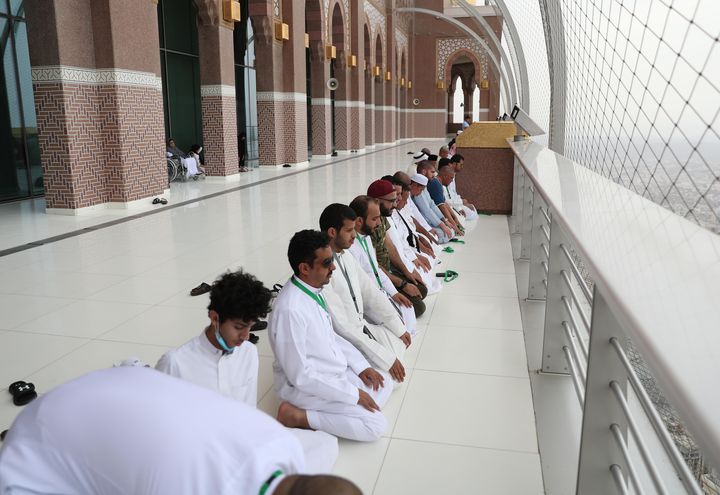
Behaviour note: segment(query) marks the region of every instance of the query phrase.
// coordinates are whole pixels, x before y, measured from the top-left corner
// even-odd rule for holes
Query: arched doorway
[[[254,168],[259,165],[258,125],[255,44],[254,30],[248,12],[247,2],[243,2],[242,7],[242,21],[236,23],[233,31],[236,99],[236,112],[238,139],[238,153],[240,166]]]
[[[383,48],[381,36],[378,34],[375,41],[375,67],[379,69],[379,75],[373,78],[375,82],[374,93],[375,117],[375,125],[374,134],[376,143],[380,143],[384,142],[384,114],[383,110],[384,98],[384,90],[383,83],[384,79]]]
[[[331,119],[331,153],[336,156],[338,143],[338,118],[336,110],[336,102],[341,93],[346,95],[346,76],[345,72],[346,66],[343,59],[339,64],[337,58],[330,58],[330,77],[338,80],[338,89],[334,91],[330,91]],[[344,47],[344,24],[342,12],[339,3],[336,3],[332,11],[331,26],[332,45],[336,47],[336,53],[345,58]],[[347,143],[343,143],[345,148]]]
[[[166,137],[175,139],[178,147],[186,151],[194,144],[202,144],[202,126],[197,18],[197,8],[192,0],[160,0],[157,7],[160,39],[161,74],[163,94],[165,131]]]
[[[370,30],[366,21],[363,27],[364,59],[365,63],[364,70],[365,98],[365,142],[366,146],[371,146],[375,143],[374,134],[373,77],[372,71],[373,67]]]

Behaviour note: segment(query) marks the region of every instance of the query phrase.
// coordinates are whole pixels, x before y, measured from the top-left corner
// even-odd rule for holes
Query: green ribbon
[[[366,239],[360,236],[357,236],[358,241],[368,257],[372,269],[378,284],[381,289],[383,286],[377,270],[370,254]]]
[[[304,285],[297,281],[294,275],[291,279],[292,283],[317,303],[321,308],[327,312],[327,306],[324,299],[321,294],[316,294],[308,289]]]

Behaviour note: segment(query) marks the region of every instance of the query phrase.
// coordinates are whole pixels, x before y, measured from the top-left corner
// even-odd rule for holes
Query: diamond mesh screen
[[[711,0],[558,0],[562,15],[552,20],[552,31],[564,34],[566,64],[565,155],[628,188],[715,232],[720,232],[720,44],[720,1]]]
[[[525,57],[528,75],[530,102],[529,108],[525,109],[529,114],[545,131],[549,131],[550,101],[550,83],[546,45],[542,19],[538,0],[506,0],[506,5],[515,24]],[[502,43],[508,47],[511,54],[513,63],[517,63],[514,53],[514,47],[506,23],[503,23]],[[546,136],[542,136],[535,140],[546,144]]]

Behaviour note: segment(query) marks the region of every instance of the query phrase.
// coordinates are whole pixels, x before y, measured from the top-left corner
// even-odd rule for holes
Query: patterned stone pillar
[[[198,28],[201,87],[201,106],[203,130],[203,143],[206,173],[210,176],[227,176],[239,173],[238,136],[237,125],[233,36],[232,25],[227,26],[218,21],[217,23],[202,23]]]
[[[203,142],[206,172],[208,176],[228,176],[238,173],[239,160],[235,87],[226,85],[202,85],[201,90],[201,104],[203,135]]]
[[[47,213],[74,213],[86,207],[103,205],[126,207],[133,202],[160,194],[168,186],[164,152],[164,135],[156,6],[149,2],[130,0],[126,3],[98,0],[87,4],[88,15],[77,15],[76,6],[67,2],[29,2],[25,4],[41,159],[43,164]],[[137,53],[147,54],[138,58]]]
[[[350,117],[350,108],[354,102],[351,99],[351,89],[349,86],[350,78],[350,74],[347,62],[349,52],[342,50],[337,53],[335,61],[335,76],[339,82],[339,86],[335,92],[335,106],[334,110],[335,114],[335,146],[337,151],[348,151],[352,149],[350,143],[350,136],[351,128],[354,127]]]
[[[373,147],[375,142],[374,136],[375,126],[375,107],[373,103],[374,95],[374,84],[369,69],[367,69],[365,73],[364,79],[366,99],[364,108],[365,120],[365,147]]]
[[[374,139],[376,144],[385,142],[385,124],[384,109],[385,111],[384,102],[384,86],[382,78],[374,78],[374,89],[375,102],[374,111]]]
[[[331,104],[329,92],[326,86],[326,82],[329,77],[329,64],[325,59],[325,47],[321,41],[313,41],[310,48],[311,56],[312,86],[311,90],[312,98],[311,102],[312,106],[311,112],[312,122],[312,156],[327,157],[332,153],[332,127]]]
[[[260,144],[260,165],[266,165],[271,166],[285,164],[298,164],[307,162],[306,100],[306,95],[302,93],[257,92],[258,106],[258,125],[261,135]]]

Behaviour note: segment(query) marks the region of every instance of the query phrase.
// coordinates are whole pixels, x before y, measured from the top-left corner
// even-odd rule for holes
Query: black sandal
[[[204,282],[203,281],[200,285],[194,288],[190,291],[190,295],[192,296],[196,296],[204,294],[210,291],[211,290],[211,286]]]

